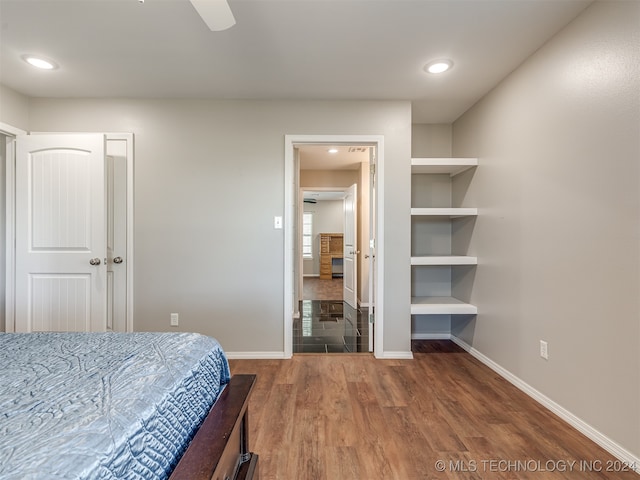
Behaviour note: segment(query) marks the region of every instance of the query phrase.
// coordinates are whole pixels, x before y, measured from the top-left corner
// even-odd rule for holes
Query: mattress
[[[213,338],[191,333],[0,333],[0,480],[52,479],[162,479],[168,477],[230,377],[228,362],[218,342]]]

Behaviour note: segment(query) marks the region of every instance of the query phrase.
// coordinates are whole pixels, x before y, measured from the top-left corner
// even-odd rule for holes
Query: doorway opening
[[[290,322],[285,321],[285,357],[295,353],[364,353],[382,351],[381,318],[375,301],[382,285],[376,279],[379,265],[376,261],[376,237],[379,229],[376,165],[380,160],[382,136],[331,136],[291,137],[287,136],[286,181],[290,191],[291,208],[289,222],[285,214],[286,251],[291,252],[288,260],[285,252],[285,285],[291,285],[291,291],[285,291],[285,318],[287,309],[292,313]]]
[[[352,170],[305,170],[305,148],[300,151],[301,194],[303,201],[297,205],[302,215],[301,241],[302,267],[299,278],[302,284],[299,305],[300,315],[293,320],[293,353],[367,353],[371,351],[369,339],[368,278],[368,264],[360,261],[360,242],[368,242],[368,203],[361,201],[356,193],[360,191],[366,199],[368,195],[368,185],[360,185],[367,182],[368,161]],[[347,176],[346,182],[355,181],[348,189],[337,186],[307,188],[305,180],[328,173],[329,183],[341,183],[335,176]],[[360,182],[363,176],[366,182]]]

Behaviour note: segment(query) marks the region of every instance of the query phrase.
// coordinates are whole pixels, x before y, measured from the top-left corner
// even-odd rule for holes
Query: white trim
[[[0,121],[0,133],[6,137],[5,160],[5,293],[5,332],[15,332],[14,297],[14,289],[15,285],[13,273],[15,268],[14,263],[14,247],[15,207],[14,203],[15,197],[15,184],[14,180],[15,174],[15,136],[25,134],[28,132]]]
[[[385,153],[383,136],[378,136],[378,147],[376,153],[376,170],[375,174],[376,186],[376,203],[375,208],[376,222],[375,245],[374,252],[376,256],[375,269],[375,284],[374,305],[375,309],[374,338],[374,356],[377,358],[385,358],[384,345],[384,324],[383,320],[384,304],[384,261],[385,255],[384,244],[384,234],[385,230],[384,217],[384,191],[385,179],[384,170],[385,164],[384,159]]]
[[[411,340],[451,340],[452,338],[451,334],[447,333],[411,333]]]
[[[298,195],[298,192],[293,192],[294,188],[294,173],[295,155],[293,142],[290,137],[285,135],[285,172],[284,185],[285,189],[284,194],[284,280],[283,318],[284,332],[284,350],[283,355],[287,360],[293,356],[293,337],[294,293],[293,282],[298,280],[294,278],[294,242],[292,225],[295,213],[294,208],[295,204],[294,195]]]
[[[415,357],[413,357],[413,353],[410,351],[385,351],[382,356],[378,357],[377,355],[376,358],[385,359],[404,359],[411,360]]]
[[[23,130],[8,124],[1,122],[0,123],[0,134],[3,134],[9,136],[14,136],[26,134],[27,132]]]
[[[15,332],[15,316],[14,312],[15,306],[15,195],[15,156],[16,158],[15,137],[6,136],[5,181],[5,291],[5,332]]]
[[[298,187],[301,192],[309,191],[328,192],[344,192],[346,193],[348,191],[349,187],[317,187],[307,186],[305,187]],[[338,201],[343,199],[337,199]]]
[[[314,277],[318,278],[319,276],[319,274],[315,274],[311,273],[313,274],[303,274],[303,277]]]
[[[298,192],[294,192],[294,146],[301,144],[356,144],[377,146],[377,198],[376,213],[377,217],[376,248],[376,307],[374,345],[374,356],[378,358],[413,358],[405,356],[408,352],[384,352],[383,347],[384,278],[384,135],[285,135],[284,222],[284,313],[284,358],[291,358],[292,354],[293,302],[293,282],[298,280],[294,278],[293,272],[294,242],[292,224],[295,213],[294,208],[296,204],[294,194],[298,196]],[[393,356],[398,353],[402,353],[401,357]]]
[[[558,416],[570,425],[627,465],[634,466],[636,472],[640,473],[640,457],[635,456],[630,452],[566,409],[522,380],[518,377],[495,362],[453,334],[449,336],[451,340],[482,363],[491,369],[546,408]]]
[[[226,357],[231,360],[236,359],[286,359],[290,358],[285,355],[285,352],[225,352]]]

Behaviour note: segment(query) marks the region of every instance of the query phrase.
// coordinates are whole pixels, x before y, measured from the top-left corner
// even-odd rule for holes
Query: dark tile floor
[[[293,326],[293,353],[356,353],[369,351],[368,322],[368,308],[355,309],[343,301],[321,300],[301,300],[300,305],[300,318],[294,319]]]

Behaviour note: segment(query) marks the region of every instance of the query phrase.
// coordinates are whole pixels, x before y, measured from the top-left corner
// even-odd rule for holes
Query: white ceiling
[[[304,190],[303,195],[303,199],[315,200],[316,202],[321,201],[337,201],[345,199],[345,191],[324,191],[308,190]]]
[[[354,145],[302,145],[298,147],[301,170],[358,170],[361,163],[370,161],[369,150],[370,147]],[[334,149],[338,151],[334,153],[329,153],[329,149]]]
[[[237,24],[229,30],[211,33],[188,0],[40,0],[0,0],[0,83],[26,95],[38,97],[154,97],[256,99],[342,99],[411,100],[415,123],[451,123],[587,6],[592,0],[229,0]],[[56,61],[61,67],[54,71],[36,71],[20,59],[21,54],[38,53]],[[438,78],[424,73],[423,66],[433,58],[450,57],[455,68]]]

